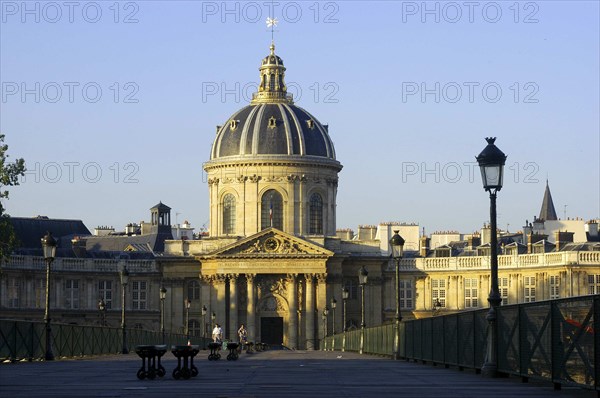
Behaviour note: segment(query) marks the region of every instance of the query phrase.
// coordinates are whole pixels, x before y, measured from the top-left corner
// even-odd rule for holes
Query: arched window
[[[271,74],[270,77],[269,81],[270,85],[270,91],[275,91],[275,74]]]
[[[193,280],[188,283],[188,293],[187,298],[191,300],[200,300],[200,285],[198,281],[194,280]]]
[[[281,194],[274,190],[268,190],[263,194],[261,202],[261,229],[265,229],[271,226],[283,230],[283,200]]]
[[[318,235],[323,234],[323,202],[322,197],[317,193],[313,193],[310,198],[309,209],[309,234]]]
[[[235,234],[236,202],[235,198],[233,194],[226,194],[223,200],[223,234]]]

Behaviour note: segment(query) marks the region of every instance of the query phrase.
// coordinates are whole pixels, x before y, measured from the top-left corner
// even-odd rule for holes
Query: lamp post
[[[45,355],[45,360],[54,360],[54,356],[52,348],[52,335],[50,313],[50,281],[51,265],[55,258],[56,253],[57,241],[52,236],[50,232],[48,232],[41,240],[44,258],[46,262],[46,275],[45,298],[45,309],[44,318],[46,334],[45,339],[46,350]]]
[[[191,300],[188,298],[187,297],[184,303],[185,303],[186,312],[185,323],[185,331],[186,337],[188,341],[188,345],[190,344],[189,325],[189,312],[191,305]]]
[[[329,308],[327,307],[325,307],[322,314],[323,320],[323,329],[324,337],[327,337],[328,335],[328,324],[327,320],[329,312]]]
[[[203,329],[203,349],[206,350],[206,327],[205,318],[207,313],[207,309],[205,305],[203,305],[201,310]]]
[[[392,256],[395,261],[395,301],[396,307],[395,318],[394,341],[394,354],[393,356],[396,360],[400,358],[400,323],[402,319],[400,308],[400,282],[399,275],[400,261],[403,256],[403,248],[405,241],[399,234],[399,230],[395,230],[394,234],[390,240],[390,244],[392,251]]]
[[[122,354],[128,354],[127,342],[126,325],[126,288],[128,283],[129,277],[129,273],[125,265],[120,272],[120,279],[122,287],[122,310],[121,317],[122,339]]]
[[[160,325],[161,332],[162,338],[162,343],[164,346],[165,342],[165,327],[164,323],[165,313],[165,302],[167,290],[164,286],[161,286],[159,293],[160,295],[161,310]]]
[[[364,266],[362,266],[359,271],[358,278],[359,276],[359,284],[361,287],[361,325],[360,346],[359,353],[363,355],[364,347],[364,343],[365,325],[366,327],[365,320],[365,288],[367,281],[368,273]]]
[[[489,192],[490,200],[490,222],[491,232],[490,245],[491,257],[490,261],[491,275],[491,287],[488,299],[490,304],[490,308],[486,317],[489,323],[489,330],[487,342],[487,352],[485,362],[482,368],[482,375],[492,377],[497,377],[497,349],[498,351],[497,308],[501,302],[501,298],[498,285],[498,276],[497,237],[496,196],[497,192],[501,190],[503,182],[503,170],[507,156],[499,149],[494,144],[496,137],[486,137],[487,145],[484,149],[476,158],[480,168],[484,189]]]
[[[332,318],[332,335],[335,335],[335,323],[336,319],[335,314],[335,310],[337,306],[337,300],[334,298],[331,299]]]
[[[343,307],[343,331],[346,332],[347,328],[347,301],[349,297],[349,291],[345,286],[342,291]]]
[[[98,302],[98,309],[100,314],[101,322],[101,326],[106,326],[106,306],[105,302],[102,297],[101,297]]]
[[[342,351],[345,351],[346,343],[346,324],[347,320],[346,313],[347,304],[347,300],[349,297],[349,292],[348,290],[345,286],[342,291],[342,300],[343,298],[342,305],[343,305],[342,312],[343,317],[342,322],[343,331],[344,335],[343,336]]]

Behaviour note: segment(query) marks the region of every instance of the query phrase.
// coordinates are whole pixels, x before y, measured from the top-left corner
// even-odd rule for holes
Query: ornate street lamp
[[[186,314],[185,323],[185,331],[186,337],[188,341],[188,345],[190,343],[189,326],[189,312],[191,305],[191,301],[188,297],[185,301]]]
[[[162,338],[162,343],[164,346],[165,342],[165,302],[167,291],[167,289],[163,286],[161,286],[159,293],[161,308],[160,326]]]
[[[127,342],[126,325],[126,289],[129,279],[129,273],[125,265],[120,272],[120,279],[122,287],[122,310],[121,317],[122,339],[122,354],[128,354]]]
[[[361,287],[361,325],[360,346],[359,354],[363,354],[364,348],[364,343],[365,325],[366,327],[365,320],[365,287],[367,283],[368,272],[364,266],[362,266],[359,271],[358,275],[359,279],[359,284]]]
[[[331,299],[332,318],[332,335],[335,335],[335,321],[336,319],[335,314],[335,310],[337,306],[337,300],[334,298]]]
[[[396,308],[395,319],[394,342],[394,359],[400,359],[400,323],[402,319],[400,308],[400,282],[399,275],[400,261],[403,256],[403,249],[405,241],[399,234],[399,230],[395,230],[394,234],[390,240],[390,244],[392,251],[392,256],[395,262],[395,300]]]
[[[207,312],[207,307],[204,305],[203,304],[201,311],[203,327],[203,349],[206,350],[206,326],[205,319]]]
[[[490,304],[490,308],[486,318],[489,323],[489,329],[487,345],[487,353],[485,362],[482,368],[482,374],[486,376],[493,377],[497,376],[497,346],[498,342],[497,319],[497,308],[500,304],[502,300],[499,292],[498,281],[497,237],[496,196],[497,192],[501,190],[503,183],[503,170],[507,156],[499,149],[494,144],[496,137],[489,137],[485,140],[489,143],[484,149],[476,158],[480,167],[484,189],[489,192],[490,200],[490,218],[491,236],[490,243],[491,259],[490,263],[491,273],[491,287],[488,299]]]
[[[101,320],[101,326],[106,326],[106,306],[105,302],[102,297],[101,297],[98,302],[98,309],[100,314]]]
[[[327,307],[326,306],[323,310],[322,314],[323,326],[323,335],[324,339],[326,336],[327,338],[328,332],[327,318],[329,313],[329,308]]]
[[[50,313],[50,281],[51,265],[55,258],[56,253],[57,241],[52,236],[50,232],[48,232],[41,240],[44,258],[46,262],[46,278],[45,301],[45,311],[44,318],[46,334],[45,339],[46,349],[45,356],[45,360],[54,360],[54,356],[52,348],[52,335]]]
[[[346,328],[347,320],[346,310],[347,306],[347,301],[349,297],[349,291],[345,286],[342,291],[343,306],[342,311],[343,309],[343,316],[342,323],[344,335],[343,338],[342,347],[342,351],[345,351],[346,343],[346,332],[347,326]]]

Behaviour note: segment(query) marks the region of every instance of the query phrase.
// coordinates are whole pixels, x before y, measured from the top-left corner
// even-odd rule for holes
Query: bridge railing
[[[563,385],[572,385],[600,390],[600,295],[585,296],[522,304],[502,306],[498,309],[498,370],[503,373],[520,376],[525,380],[530,378],[553,382],[556,389]],[[474,369],[479,372],[485,360],[488,328],[486,317],[488,308],[465,312],[401,322],[399,354],[401,358]],[[393,357],[394,324],[387,324],[364,329],[363,353]],[[359,329],[324,338],[321,347],[328,350],[360,351],[361,330]]]
[[[93,355],[122,353],[122,328],[52,323],[52,347],[55,357],[77,357]],[[0,361],[34,360],[43,358],[45,353],[46,330],[44,322],[1,319],[0,324]],[[132,351],[136,345],[149,345],[162,344],[162,333],[158,331],[153,331],[137,329],[127,329],[126,337],[128,350]],[[182,345],[187,344],[187,338],[184,334],[165,333],[165,345]],[[203,346],[205,342],[202,337],[192,337],[192,343]]]

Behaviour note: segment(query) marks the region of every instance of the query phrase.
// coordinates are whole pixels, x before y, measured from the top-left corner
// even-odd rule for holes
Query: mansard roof
[[[71,246],[70,242],[73,237],[78,236],[86,236],[91,234],[81,220],[71,219],[53,219],[43,216],[31,217],[33,218],[19,217],[10,217],[10,222],[13,227],[18,240],[18,247],[24,249],[41,249],[41,239],[49,231],[58,242],[58,249]]]

